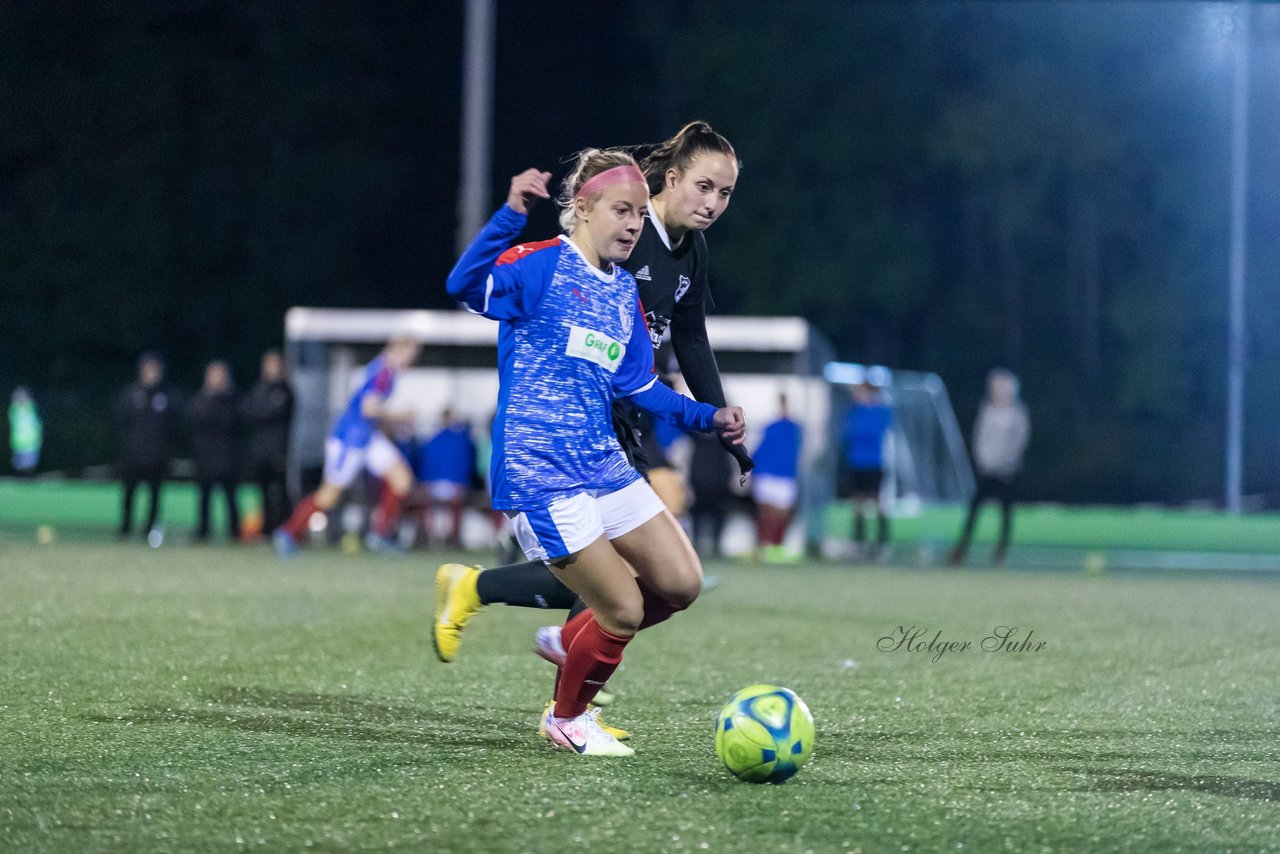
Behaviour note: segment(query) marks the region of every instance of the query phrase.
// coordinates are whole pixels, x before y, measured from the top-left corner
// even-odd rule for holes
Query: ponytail
[[[647,178],[651,195],[658,195],[663,189],[667,171],[673,168],[682,174],[690,167],[698,155],[705,153],[723,154],[733,160],[738,168],[743,168],[732,146],[726,138],[714,130],[704,121],[696,120],[687,124],[672,137],[654,146],[641,161],[641,168]]]

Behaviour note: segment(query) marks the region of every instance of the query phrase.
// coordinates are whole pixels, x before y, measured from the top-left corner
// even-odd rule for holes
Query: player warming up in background
[[[798,496],[798,482],[799,462],[803,433],[800,425],[789,417],[787,395],[779,393],[779,417],[765,426],[762,440],[755,453],[759,466],[753,477],[752,494],[756,511],[757,541],[763,557],[767,560],[784,558],[783,544],[793,518]]]
[[[448,291],[473,310],[498,321],[500,390],[490,473],[494,506],[507,514],[525,555],[542,561],[589,606],[564,627],[566,655],[552,706],[543,716],[541,730],[556,745],[589,755],[627,755],[634,752],[602,729],[587,705],[621,662],[624,649],[636,632],[662,621],[693,603],[701,589],[701,564],[678,523],[624,455],[609,421],[614,398],[625,397],[685,430],[717,431],[731,442],[741,442],[746,426],[740,409],[696,403],[655,381],[652,346],[633,277],[621,268],[640,235],[649,194],[644,176],[629,154],[590,149],[581,153],[563,187],[561,222],[567,236],[506,248],[523,229],[530,204],[547,196],[548,173],[531,169],[513,178],[507,205],[498,211],[464,253],[448,279]]]
[[[887,556],[890,533],[889,522],[881,497],[885,468],[885,445],[893,420],[892,409],[885,401],[879,388],[868,381],[851,386],[852,404],[847,414],[842,431],[842,450],[838,489],[839,497],[852,498],[854,515],[853,554],[856,561],[871,557],[878,560]],[[877,547],[874,553],[868,554],[866,547],[867,531],[865,516],[869,509],[874,509],[877,520]]]
[[[635,277],[654,351],[669,328],[673,350],[693,398],[723,408],[727,401],[706,330],[706,314],[712,303],[707,272],[707,244],[703,232],[725,212],[736,184],[740,165],[731,143],[704,122],[694,121],[649,151],[641,163],[652,197],[645,206],[643,226],[630,257],[620,263]],[[436,610],[433,639],[438,658],[447,662],[456,657],[464,628],[483,605],[501,603],[516,606],[579,610],[583,604],[539,562],[486,569],[447,563],[437,571]],[[662,461],[648,459],[636,429],[636,407],[624,399],[616,401],[611,414],[618,442],[641,474]],[[555,626],[538,631],[538,653],[558,664],[564,659],[563,645]],[[753,462],[743,446],[727,443],[726,448],[737,458],[742,474],[750,471]]]
[[[404,498],[414,486],[413,474],[403,456],[383,431],[402,415],[388,411],[386,403],[392,392],[397,374],[415,361],[419,351],[417,342],[408,338],[393,338],[365,370],[363,381],[335,422],[326,440],[323,476],[319,489],[301,500],[288,520],[271,536],[276,551],[282,558],[297,555],[299,542],[305,537],[312,514],[331,510],[357,476],[366,470],[382,479],[382,491],[365,543],[374,552],[399,553],[401,549],[394,536]]]

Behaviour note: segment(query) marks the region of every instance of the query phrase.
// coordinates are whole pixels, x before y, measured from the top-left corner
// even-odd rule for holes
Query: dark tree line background
[[[1224,465],[1232,11],[1224,4],[1044,2],[898,3],[641,0],[607,3],[498,2],[493,205],[500,203],[509,175],[534,163],[562,175],[564,156],[584,146],[656,141],[698,116],[732,138],[745,164],[730,212],[709,233],[718,312],[804,315],[832,339],[841,358],[940,373],[968,430],[987,369],[1002,363],[1019,371],[1035,427],[1024,490],[1029,497],[1078,501],[1174,501],[1221,497]],[[243,3],[155,1],[130,4],[34,2],[0,6],[0,392],[24,382],[33,388],[47,420],[45,468],[76,469],[113,458],[109,403],[144,348],[166,353],[174,385],[194,390],[206,360],[227,357],[246,386],[262,349],[279,343],[288,306],[449,307],[442,283],[454,256],[463,5],[459,2]],[[1253,8],[1245,492],[1278,497],[1280,486],[1280,159],[1280,9]],[[551,233],[552,211],[537,213],[529,234]]]

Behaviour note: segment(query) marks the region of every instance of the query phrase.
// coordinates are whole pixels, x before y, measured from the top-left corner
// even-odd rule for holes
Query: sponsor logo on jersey
[[[602,367],[611,373],[616,373],[626,350],[625,345],[605,334],[578,326],[571,327],[565,354],[571,357],[584,359]]]
[[[652,279],[649,266],[645,264],[640,270],[635,273],[635,278],[638,280],[651,281]]]
[[[677,303],[682,298],[691,286],[691,282],[690,278],[684,275],[680,275],[678,281],[678,286],[675,292],[674,299]]]

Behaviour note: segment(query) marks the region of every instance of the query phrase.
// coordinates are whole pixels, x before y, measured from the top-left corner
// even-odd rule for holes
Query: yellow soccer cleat
[[[631,737],[631,733],[624,729],[606,724],[600,717],[601,710],[596,705],[589,705],[587,714],[591,716],[599,727],[606,733],[619,741],[627,740]],[[539,732],[542,736],[547,737],[546,722],[551,715],[554,704],[554,700],[548,702],[539,724]]]
[[[462,631],[482,606],[476,588],[476,582],[480,572],[480,568],[449,563],[439,566],[436,575],[436,607],[432,635],[433,645],[438,659],[443,662],[450,662],[456,657],[461,641]]]

